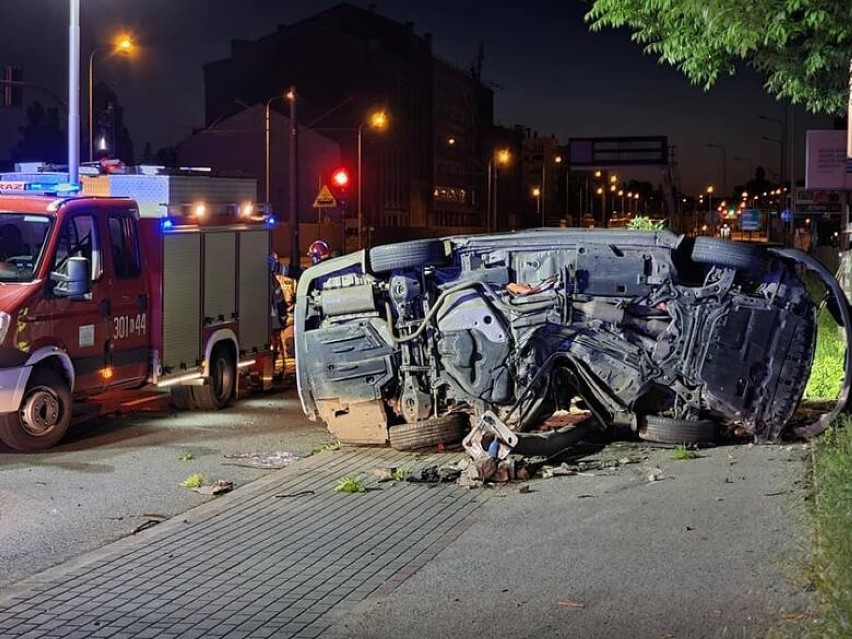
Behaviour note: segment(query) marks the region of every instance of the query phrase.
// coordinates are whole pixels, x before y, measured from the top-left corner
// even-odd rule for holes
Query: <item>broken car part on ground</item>
[[[826,287],[849,342],[850,318],[848,302],[834,277],[820,263],[800,251],[703,237],[690,238],[665,231],[538,229],[515,233],[451,237],[384,245],[320,263],[307,270],[299,282],[296,311],[297,381],[303,408],[311,419],[322,419],[343,443],[386,444],[404,450],[462,440],[473,417],[468,449],[488,430],[494,430],[509,449],[516,434],[537,428],[553,414],[581,402],[602,429],[628,425],[644,439],[666,443],[698,443],[716,439],[721,424],[734,424],[761,442],[778,440],[802,396],[814,355],[817,307],[798,274],[812,270]],[[801,433],[819,433],[845,402],[849,386],[849,358],[838,407]]]

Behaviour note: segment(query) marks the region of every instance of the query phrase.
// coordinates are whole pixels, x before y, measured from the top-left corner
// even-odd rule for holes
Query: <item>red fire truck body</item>
[[[171,175],[99,176],[82,190],[107,191],[110,195],[61,195],[61,184],[34,185],[19,174],[4,174],[0,179],[0,194],[0,442],[22,451],[45,449],[57,443],[69,428],[73,406],[114,389],[135,389],[151,385],[171,390],[174,402],[181,408],[219,409],[235,397],[241,373],[255,373],[255,379],[271,380],[269,271],[268,266],[273,218],[254,214],[247,200],[225,204],[221,197],[254,193],[254,181],[201,176]],[[116,191],[151,190],[173,192],[158,203],[113,195]],[[207,193],[220,200],[173,199],[187,177],[198,197]],[[120,177],[121,187],[102,182]],[[32,195],[38,188],[53,194]]]

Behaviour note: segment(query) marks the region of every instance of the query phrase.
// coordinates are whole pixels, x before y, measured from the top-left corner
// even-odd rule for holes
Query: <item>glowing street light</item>
[[[93,62],[95,54],[103,47],[97,46],[91,52],[89,56],[88,71],[88,97],[89,99],[88,110],[89,163],[93,161],[93,151],[94,147],[93,130]],[[122,55],[129,55],[133,50],[135,46],[132,36],[125,34],[121,34],[115,41],[113,45],[113,52]],[[101,145],[105,148],[105,140]]]

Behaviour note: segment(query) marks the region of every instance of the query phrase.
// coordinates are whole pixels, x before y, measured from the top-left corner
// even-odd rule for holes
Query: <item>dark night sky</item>
[[[475,58],[478,42],[485,42],[484,78],[495,84],[495,120],[504,125],[522,124],[542,134],[555,134],[562,143],[572,136],[666,135],[676,150],[683,191],[697,193],[710,183],[722,187],[722,151],[707,142],[726,147],[728,188],[747,179],[749,161],[777,173],[780,146],[761,137],[781,138],[781,125],[758,119],[758,114],[784,121],[785,107],[762,92],[760,79],[747,70],[733,78],[724,78],[709,93],[691,85],[679,72],[642,53],[626,31],[591,33],[581,18],[589,4],[578,0],[506,0],[499,2],[476,0],[388,0],[375,2],[377,12],[400,22],[413,21],[416,33],[432,33],[434,54],[456,65],[466,66]],[[86,85],[89,52],[104,38],[124,28],[133,32],[144,48],[133,61],[114,61],[97,54],[94,67],[95,82],[108,81],[117,94],[138,154],[147,140],[156,148],[174,143],[204,122],[203,64],[228,56],[231,39],[254,39],[337,3],[332,0],[81,0],[81,82]],[[67,97],[68,0],[0,0],[4,18],[0,24],[0,62],[23,65],[25,78]],[[831,127],[832,120],[792,108],[796,178],[802,178],[805,129]],[[16,142],[21,112],[0,109],[0,148],[6,149]],[[659,181],[659,171],[623,170],[621,176]],[[85,90],[81,97],[81,118],[85,117],[87,100]],[[366,8],[367,3],[357,0],[352,3]],[[335,81],[330,67],[329,82]]]

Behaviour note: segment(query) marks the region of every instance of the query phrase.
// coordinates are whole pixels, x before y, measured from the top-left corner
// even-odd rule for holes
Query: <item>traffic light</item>
[[[348,169],[342,167],[333,171],[330,177],[330,185],[339,207],[345,211],[348,206],[348,189],[350,178]]]
[[[332,173],[331,180],[333,187],[339,190],[345,190],[349,183],[349,174],[347,169],[343,168],[339,168]]]

